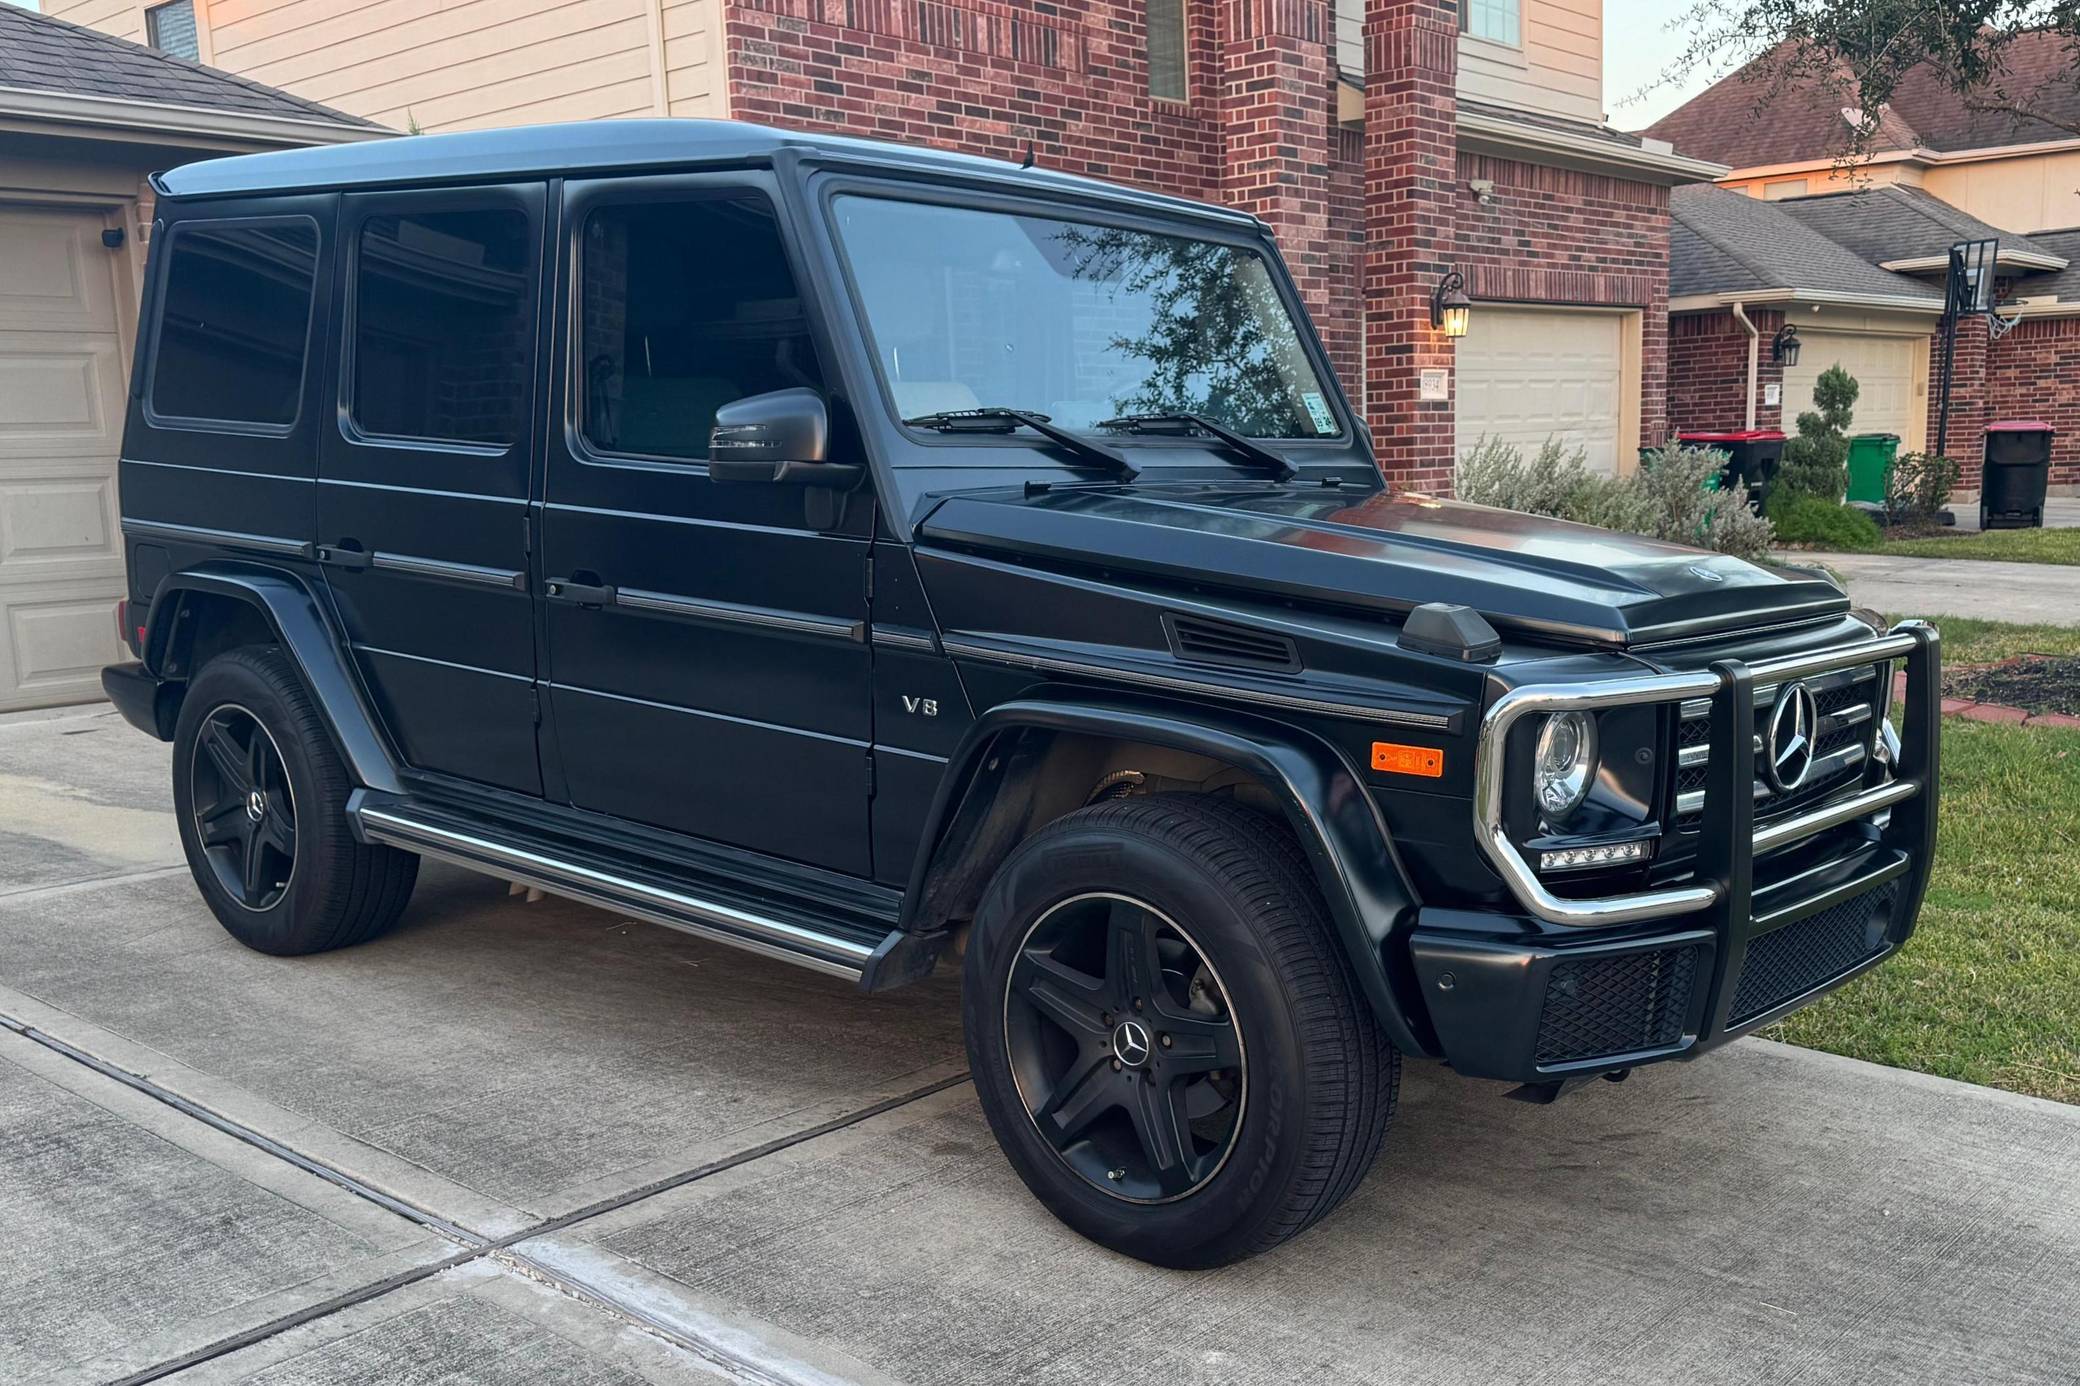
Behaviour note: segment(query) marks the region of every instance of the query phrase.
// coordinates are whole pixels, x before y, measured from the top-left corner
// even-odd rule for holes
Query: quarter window
[[[1463,11],[1465,31],[1474,36],[1514,47],[1521,44],[1520,0],[1467,0]]]
[[[524,211],[503,208],[374,216],[363,224],[356,250],[351,417],[365,435],[510,445],[518,436],[529,391],[528,369],[533,332],[531,225]]]
[[[307,221],[254,224],[176,225],[172,230],[150,395],[151,412],[158,417],[276,426],[292,425],[296,417],[304,369],[317,256],[317,230]]]
[[[715,413],[723,404],[751,395],[794,386],[822,388],[804,311],[772,208],[761,198],[734,196],[705,199],[606,205],[592,212],[585,222],[581,269],[582,357],[582,435],[598,451],[690,459],[705,458]]]
[[[1188,97],[1186,73],[1185,30],[1185,0],[1145,0],[1150,96],[1161,100],[1184,101]]]

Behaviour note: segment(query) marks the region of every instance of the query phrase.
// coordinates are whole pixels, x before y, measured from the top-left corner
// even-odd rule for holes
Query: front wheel
[[[388,928],[400,916],[415,884],[418,857],[410,853],[355,841],[345,813],[352,782],[296,669],[278,649],[243,648],[219,656],[201,668],[184,697],[173,746],[174,798],[184,852],[204,899],[225,929],[248,946],[271,954],[305,954],[359,943]]]
[[[972,1070],[985,1114],[1014,1168],[1049,1210],[1083,1235],[1139,1259],[1182,1268],[1219,1265],[1274,1247],[1323,1217],[1355,1188],[1382,1144],[1398,1091],[1399,1059],[1355,987],[1299,848],[1282,826],[1222,798],[1165,794],[1103,803],[1064,817],[1018,846],[993,882],[977,915],[967,955],[963,1011]]]

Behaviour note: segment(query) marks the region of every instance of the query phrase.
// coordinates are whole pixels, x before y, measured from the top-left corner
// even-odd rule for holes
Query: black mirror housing
[[[710,437],[708,463],[711,476],[717,481],[805,481],[828,462],[829,426],[827,408],[818,393],[806,388],[791,388],[738,399],[718,409]]]

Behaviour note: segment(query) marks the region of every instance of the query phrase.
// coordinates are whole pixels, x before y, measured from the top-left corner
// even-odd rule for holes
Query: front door
[[[864,638],[870,502],[854,495],[835,522],[813,526],[799,488],[713,481],[704,461],[716,409],[732,400],[781,388],[824,386],[770,183],[748,175],[609,180],[567,185],[565,223],[573,304],[556,316],[568,341],[555,350],[565,420],[550,448],[542,531],[549,690],[562,784],[571,804],[670,830],[861,876],[868,874],[869,664]]]
[[[408,764],[534,795],[542,792],[536,737],[534,633],[529,578],[529,507],[545,187],[528,185],[345,196],[341,212],[343,298],[338,427],[322,430],[317,529],[320,556],[359,667]]]

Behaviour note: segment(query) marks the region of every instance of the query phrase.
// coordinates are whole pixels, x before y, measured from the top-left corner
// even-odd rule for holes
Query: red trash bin
[[[1678,441],[1686,446],[1709,447],[1728,453],[1729,461],[1721,474],[1721,484],[1729,487],[1738,481],[1747,486],[1754,509],[1761,509],[1782,457],[1786,436],[1782,431],[1771,429],[1753,429],[1732,431],[1691,431],[1678,433]]]

